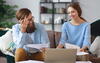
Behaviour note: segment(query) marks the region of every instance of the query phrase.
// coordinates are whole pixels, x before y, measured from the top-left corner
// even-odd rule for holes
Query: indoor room
[[[100,63],[100,45],[99,47],[100,41],[100,13],[100,9],[99,5],[100,1],[98,0],[19,0],[21,1],[15,0],[0,0],[0,63]]]

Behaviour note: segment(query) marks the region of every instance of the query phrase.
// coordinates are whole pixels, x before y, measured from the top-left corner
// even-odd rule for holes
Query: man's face
[[[26,22],[27,20],[29,24],[33,23],[34,20],[32,14],[30,12],[29,16],[26,17],[25,15],[24,19],[20,20],[19,21],[20,24],[23,23],[24,20]]]
[[[27,17],[26,16],[27,21],[33,22],[34,21],[33,18],[32,14],[28,14],[30,15]]]

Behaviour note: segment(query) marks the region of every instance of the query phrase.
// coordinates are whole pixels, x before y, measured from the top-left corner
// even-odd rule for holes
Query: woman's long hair
[[[81,18],[82,12],[82,10],[78,2],[73,2],[75,3],[70,3],[67,8],[68,9],[70,7],[74,8],[78,13],[78,16],[85,21],[86,21],[82,16]]]

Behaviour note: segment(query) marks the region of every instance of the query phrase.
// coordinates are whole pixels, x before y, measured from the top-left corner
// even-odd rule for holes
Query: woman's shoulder
[[[89,22],[88,22],[81,23],[85,26],[90,26],[90,23]]]
[[[90,25],[90,23],[86,21],[85,23],[84,21],[85,24]]]
[[[69,21],[65,22],[62,24],[65,25],[69,24]]]
[[[64,28],[65,26],[69,26],[70,25],[69,21],[65,22],[63,24]]]

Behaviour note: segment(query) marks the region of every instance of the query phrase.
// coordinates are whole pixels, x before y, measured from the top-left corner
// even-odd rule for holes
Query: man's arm
[[[49,44],[50,46],[50,42],[48,36],[48,35],[43,25],[41,24],[40,23],[41,31],[40,32],[41,36],[41,40],[40,41],[44,44]]]
[[[21,48],[27,43],[26,39],[27,40],[26,38],[28,37],[28,34],[20,31],[20,26],[21,25],[17,24],[12,27],[13,33],[12,34],[14,42],[15,43],[17,48]]]

